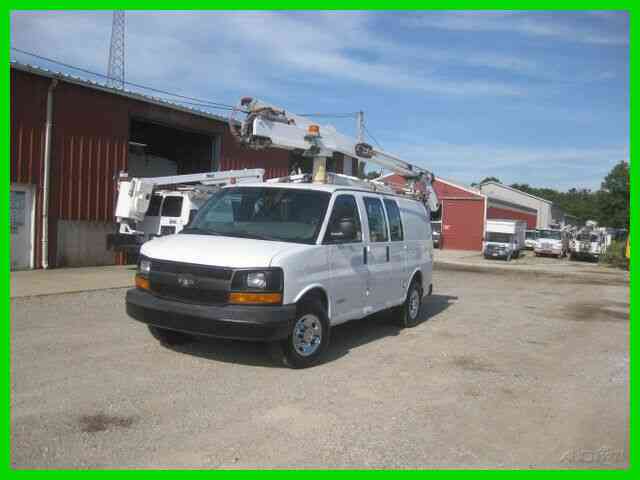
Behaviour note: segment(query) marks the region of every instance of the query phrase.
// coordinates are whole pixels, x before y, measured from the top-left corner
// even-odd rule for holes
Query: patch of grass
[[[629,259],[625,257],[626,242],[622,241],[613,241],[607,250],[600,258],[600,263],[608,265],[614,267],[629,270]]]

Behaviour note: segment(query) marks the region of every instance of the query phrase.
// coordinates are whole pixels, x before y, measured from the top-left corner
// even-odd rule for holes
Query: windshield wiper
[[[227,234],[227,236],[234,237],[254,239],[272,241],[283,241],[281,240],[267,235],[259,234],[255,234],[243,231],[234,231]]]
[[[192,233],[194,234],[209,235],[222,235],[219,233],[208,230],[203,229],[196,227],[185,227],[178,233],[184,233],[188,234]]]

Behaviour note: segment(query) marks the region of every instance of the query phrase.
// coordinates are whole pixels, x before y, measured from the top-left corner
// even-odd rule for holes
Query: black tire
[[[281,342],[282,359],[285,365],[297,369],[310,367],[319,363],[328,347],[330,338],[330,323],[326,312],[319,301],[315,300],[311,301],[304,301],[298,306],[296,318],[292,323],[291,330],[288,337]],[[304,339],[305,334],[297,328],[304,326],[313,334],[313,330],[319,326],[320,340],[318,344],[314,347]],[[308,353],[303,353],[305,348],[312,350]],[[319,322],[318,326],[313,322]]]
[[[152,336],[159,341],[162,345],[169,346],[180,345],[188,342],[192,340],[192,337],[188,334],[176,331],[164,329],[150,325],[149,324],[148,328]]]
[[[422,303],[423,295],[422,289],[420,284],[415,278],[409,287],[405,301],[400,312],[399,323],[402,328],[411,328],[417,325],[419,320]],[[417,303],[418,301],[417,309],[411,307],[413,291],[417,292]]]

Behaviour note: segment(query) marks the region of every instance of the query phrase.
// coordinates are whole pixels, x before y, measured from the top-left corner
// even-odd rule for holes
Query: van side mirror
[[[329,232],[329,236],[332,241],[336,241],[340,242],[351,241],[356,240],[356,229],[355,224],[352,218],[347,217],[343,217],[338,221],[332,224]]]

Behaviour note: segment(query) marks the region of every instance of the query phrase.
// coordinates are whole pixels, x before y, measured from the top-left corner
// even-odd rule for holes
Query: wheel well
[[[328,299],[325,291],[320,288],[313,288],[307,292],[299,299],[298,304],[308,301],[312,301],[314,300],[319,301],[326,313],[328,313]]]
[[[421,289],[423,288],[423,282],[422,275],[421,271],[417,270],[414,274],[409,285],[411,285],[411,282],[412,284],[414,280],[418,282]]]

